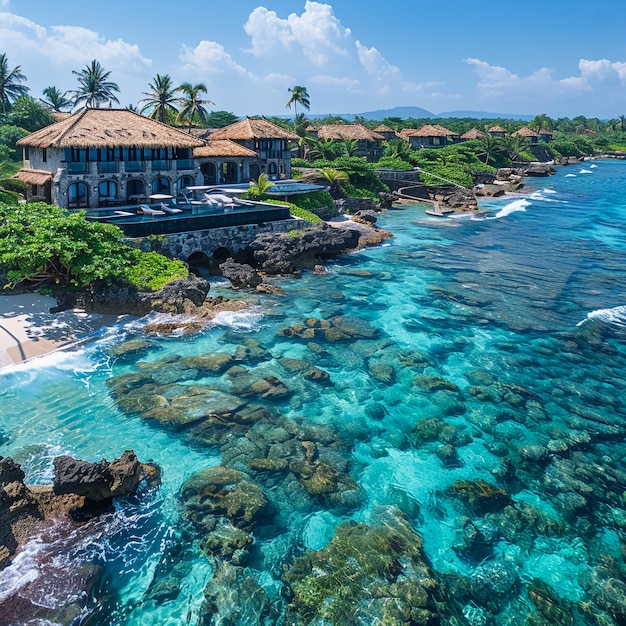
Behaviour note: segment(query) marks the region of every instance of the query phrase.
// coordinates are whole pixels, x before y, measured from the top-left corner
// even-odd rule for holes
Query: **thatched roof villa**
[[[447,145],[451,139],[458,136],[458,134],[437,124],[427,124],[418,129],[403,129],[399,134],[401,137],[410,143],[413,149],[428,148],[438,148]]]
[[[385,140],[384,136],[373,131],[360,124],[325,124],[316,129],[317,138],[322,141],[340,141],[344,140],[357,141],[354,155],[365,157],[370,161],[374,161],[381,157],[383,148],[381,143]]]
[[[534,144],[539,143],[540,135],[531,129],[527,127],[523,127],[517,131],[512,134],[513,137],[522,137],[530,140],[530,143]]]
[[[176,195],[187,186],[248,182],[266,171],[271,178],[290,177],[290,155],[287,143],[298,136],[265,120],[249,118],[213,132],[206,141],[192,133],[166,125],[128,110],[87,108],[75,114],[29,135],[17,143],[23,150],[24,164],[15,177],[31,186],[30,196],[40,196],[47,201],[68,208],[88,208],[138,203],[155,193]]]
[[[489,134],[493,137],[503,137],[507,135],[508,134],[507,130],[500,126],[496,125],[488,129],[488,134]]]
[[[479,139],[485,138],[486,134],[474,127],[465,133],[460,136],[460,141],[465,141]]]

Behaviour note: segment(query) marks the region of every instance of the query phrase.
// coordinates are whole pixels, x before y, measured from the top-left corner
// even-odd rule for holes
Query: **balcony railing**
[[[189,170],[194,169],[193,163],[193,159],[177,159],[176,162],[176,166],[177,170]]]
[[[118,163],[114,161],[110,162],[98,162],[98,173],[118,173]]]
[[[153,160],[152,163],[152,170],[155,171],[160,171],[169,170],[170,168],[170,164],[169,160]]]
[[[67,170],[68,174],[84,174],[88,173],[88,162],[75,162],[73,163],[67,163]]]
[[[290,153],[289,151],[275,150],[262,150],[258,153],[261,159],[285,159]]]
[[[124,161],[125,172],[144,172],[144,161]]]

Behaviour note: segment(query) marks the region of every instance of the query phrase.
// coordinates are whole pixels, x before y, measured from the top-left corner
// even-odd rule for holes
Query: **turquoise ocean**
[[[62,453],[90,461],[113,459],[128,449],[161,467],[161,486],[116,503],[116,510],[83,528],[35,538],[0,575],[0,623],[68,623],[98,625],[283,623],[287,598],[282,572],[306,550],[323,550],[339,526],[350,520],[370,524],[381,507],[397,507],[422,539],[427,562],[442,580],[467,581],[452,611],[458,624],[626,624],[626,458],[626,162],[602,160],[561,167],[553,178],[526,179],[526,194],[481,201],[482,215],[460,215],[442,219],[426,217],[423,205],[406,205],[383,212],[377,224],[396,235],[388,243],[329,262],[326,274],[276,279],[280,295],[245,295],[252,305],[247,311],[220,314],[204,332],[182,336],[146,337],[143,328],[154,316],[103,329],[84,344],[0,372],[0,454],[21,462],[29,483],[46,484],[52,479],[52,459]],[[253,541],[238,567],[263,590],[272,609],[262,617],[228,604],[228,589],[207,618],[204,590],[215,575],[217,561],[204,555],[198,536],[186,531],[179,491],[191,475],[220,464],[235,469],[266,496],[268,513],[248,531]],[[288,469],[293,446],[314,446],[328,471],[324,485],[316,487]],[[124,384],[147,379],[146,394],[176,409],[177,422],[151,411],[155,403],[124,402]],[[264,417],[227,425],[202,420],[231,402],[239,412],[254,404]],[[276,472],[251,461],[250,447],[269,450],[278,424],[286,435],[273,458],[283,464]],[[194,357],[230,354],[229,369],[199,372]],[[134,339],[149,339],[141,351],[122,355],[117,348]],[[86,598],[78,589],[93,564],[99,572]],[[270,397],[249,381],[268,380],[283,391]],[[210,293],[238,297],[221,278],[215,279]],[[56,611],[75,598],[75,613]],[[242,597],[232,590],[234,605]]]

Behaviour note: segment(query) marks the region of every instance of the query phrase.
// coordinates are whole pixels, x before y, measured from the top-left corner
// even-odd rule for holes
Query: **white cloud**
[[[121,39],[108,40],[95,31],[75,26],[53,26],[46,28],[20,16],[6,12],[0,14],[0,38],[5,49],[11,50],[11,56],[30,58],[34,57],[40,64],[42,59],[54,65],[62,65],[70,62],[75,66],[88,62],[93,59],[98,59],[107,70],[116,70],[127,73],[151,67],[151,60],[143,57],[138,45],[128,43]]]
[[[319,67],[328,63],[334,55],[349,56],[349,45],[351,38],[351,31],[343,26],[335,16],[331,5],[307,0],[303,13],[299,15],[292,13],[286,18],[280,18],[277,13],[261,6],[256,8],[250,15],[244,27],[245,31],[251,38],[251,47],[249,51],[256,57],[273,56],[286,50],[300,49],[311,63]]]
[[[582,78],[589,79],[603,80],[617,77],[622,81],[626,82],[626,62],[612,62],[606,59],[596,60],[592,60],[580,59],[579,66]]]
[[[534,94],[541,98],[578,93],[593,90],[593,83],[611,80],[618,80],[626,82],[626,62],[612,62],[606,59],[596,60],[580,59],[579,64],[580,75],[559,79],[554,77],[555,70],[547,68],[541,68],[524,77],[520,76],[501,66],[495,66],[476,58],[469,58],[464,61],[472,66],[479,79],[477,87],[484,95],[497,97],[505,95]]]
[[[386,80],[390,79],[395,80],[400,78],[401,72],[399,68],[389,63],[375,47],[369,48],[357,40],[355,43],[358,57],[361,64],[370,75],[375,78],[381,80]]]
[[[182,46],[179,57],[184,64],[182,68],[185,73],[196,72],[207,74],[221,74],[225,72],[236,72],[242,76],[248,75],[247,70],[243,67],[235,62],[230,55],[221,44],[211,41],[203,40],[194,48],[184,45]]]

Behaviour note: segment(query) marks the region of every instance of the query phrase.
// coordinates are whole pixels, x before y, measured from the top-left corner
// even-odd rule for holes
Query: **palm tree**
[[[157,73],[152,83],[149,84],[150,91],[142,93],[147,97],[139,101],[139,103],[145,103],[139,112],[144,113],[150,110],[149,117],[163,123],[167,123],[168,117],[172,114],[178,114],[178,110],[175,105],[180,100],[175,96],[176,90],[172,84],[171,78],[168,74],[162,76]]]
[[[10,110],[12,102],[28,92],[29,88],[21,83],[26,80],[26,76],[21,73],[21,66],[17,66],[11,70],[9,69],[7,54],[3,52],[0,56],[0,113],[6,113]]]
[[[179,98],[178,102],[182,107],[178,114],[178,122],[183,123],[187,118],[190,129],[196,117],[200,122],[205,120],[208,114],[207,110],[202,106],[205,104],[216,104],[209,100],[204,100],[199,97],[199,93],[207,93],[207,89],[205,85],[201,83],[193,85],[187,81],[174,90],[184,94],[184,98]]]
[[[349,181],[349,175],[344,171],[333,168],[322,168],[321,173],[329,184],[330,188],[329,192],[334,199],[336,199],[342,196],[342,191],[340,185],[339,186],[340,181]]]
[[[55,86],[50,86],[43,89],[42,93],[45,97],[45,99],[39,99],[45,107],[55,112],[61,112],[65,109],[70,109],[73,103],[72,100],[66,97],[68,92],[62,92]]]
[[[343,136],[340,141],[341,149],[344,155],[349,157],[354,156],[358,146],[358,139],[349,139]]]
[[[295,105],[294,106],[294,110],[296,121],[298,117],[297,110],[297,103],[301,104],[301,106],[307,110],[311,109],[310,108],[310,97],[305,87],[296,85],[293,89],[288,87],[288,92],[292,93],[290,98],[286,104],[286,108],[291,109],[291,104]]]
[[[97,60],[92,60],[91,64],[86,65],[81,71],[72,71],[78,77],[79,89],[68,92],[74,94],[74,106],[84,102],[86,107],[99,108],[101,103],[110,102],[120,103],[115,94],[120,92],[119,86],[114,82],[108,80],[111,72],[106,72]]]
[[[401,159],[408,162],[410,156],[413,152],[413,150],[408,142],[398,136],[397,138],[390,139],[384,152],[384,156],[387,156]]]
[[[258,199],[263,199],[266,195],[267,191],[275,184],[269,181],[267,174],[264,173],[260,175],[257,181],[252,180],[248,193],[252,197]]]
[[[332,140],[320,140],[312,137],[305,138],[306,143],[311,147],[307,157],[311,160],[318,158],[325,160],[334,160],[338,155],[338,143]]]

